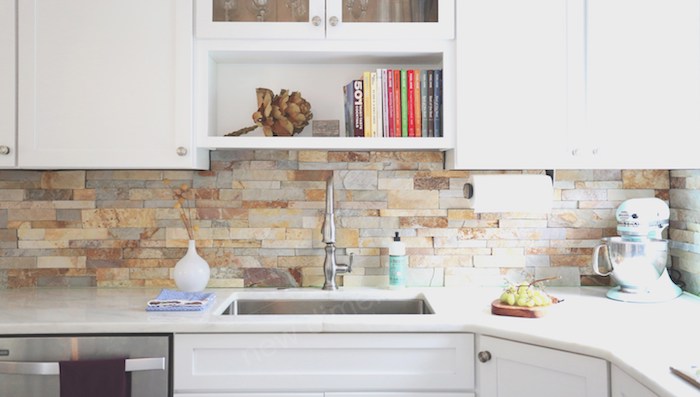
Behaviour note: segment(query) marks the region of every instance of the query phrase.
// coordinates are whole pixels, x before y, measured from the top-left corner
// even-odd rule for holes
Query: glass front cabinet
[[[454,37],[454,0],[196,0],[196,35],[200,38],[281,39],[403,39],[450,39]]]

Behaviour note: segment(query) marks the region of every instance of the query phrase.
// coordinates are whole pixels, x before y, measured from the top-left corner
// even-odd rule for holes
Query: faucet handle
[[[336,265],[338,274],[339,273],[351,273],[352,271],[352,266],[354,255],[355,254],[351,253],[349,255],[349,263],[346,265],[340,264]]]

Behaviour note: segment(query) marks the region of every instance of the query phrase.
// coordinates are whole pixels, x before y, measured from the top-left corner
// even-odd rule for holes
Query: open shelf
[[[195,112],[198,146],[210,149],[315,149],[338,150],[445,150],[454,148],[454,120],[448,115],[454,115],[454,76],[452,43],[448,42],[422,41],[408,43],[386,42],[340,42],[260,41],[252,42],[211,40],[198,42],[196,61],[196,95]],[[414,69],[443,69],[443,137],[398,138],[378,137],[347,137],[344,124],[344,105],[343,86],[352,80],[361,78],[362,72],[379,68]],[[311,123],[298,135],[291,137],[265,137],[260,128],[241,136],[225,137],[227,133],[254,125],[252,115],[257,109],[256,91],[258,87],[270,88],[276,95],[283,89],[298,91],[312,105],[313,120],[337,120],[340,130],[340,137],[313,137]]]

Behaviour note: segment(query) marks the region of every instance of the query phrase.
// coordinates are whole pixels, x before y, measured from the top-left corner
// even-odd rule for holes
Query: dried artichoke
[[[251,131],[257,127],[262,127],[263,131],[266,136],[292,136],[301,132],[309,123],[313,116],[310,103],[304,99],[298,91],[295,91],[290,94],[288,90],[282,89],[279,95],[274,95],[270,89],[264,88],[257,88],[256,92],[258,108],[252,115],[255,126],[249,127],[227,134],[227,136],[237,136]]]

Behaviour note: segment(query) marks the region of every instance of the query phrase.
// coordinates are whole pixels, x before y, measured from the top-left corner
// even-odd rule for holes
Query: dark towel
[[[70,361],[59,361],[60,397],[130,397],[130,378],[125,370],[125,358],[118,358],[116,359],[84,360]]]

